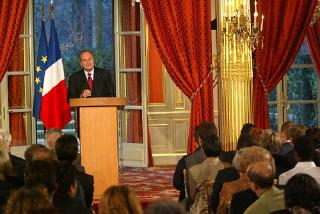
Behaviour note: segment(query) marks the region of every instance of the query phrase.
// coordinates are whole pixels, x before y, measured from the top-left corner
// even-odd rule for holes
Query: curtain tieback
[[[196,88],[190,97],[190,101],[192,102],[194,98],[198,93],[203,86],[207,81],[210,76],[212,75],[214,69],[215,71],[217,67],[217,64],[214,65],[210,65],[210,71],[207,76],[201,83],[198,88]],[[217,85],[218,81],[217,74],[214,78],[213,83],[213,87],[215,87]]]
[[[258,68],[256,68],[256,72],[258,76],[259,80],[260,81],[262,86],[264,90],[265,95],[267,98],[268,94],[268,91],[266,86],[258,70]]]

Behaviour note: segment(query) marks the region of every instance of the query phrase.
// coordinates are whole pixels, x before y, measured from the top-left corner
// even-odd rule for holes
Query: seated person
[[[145,214],[184,214],[185,212],[183,206],[179,203],[175,201],[166,199],[168,200],[161,200],[153,203],[148,206],[145,212]]]
[[[192,154],[184,156],[180,159],[176,167],[173,178],[173,185],[176,189],[180,191],[179,197],[179,201],[181,201],[186,198],[185,187],[185,183],[188,185],[188,181],[185,181],[184,178],[183,170],[191,168],[193,165],[201,163],[204,161],[205,157],[202,151],[201,150],[201,146],[202,138],[203,140],[206,136],[213,135],[217,135],[217,130],[216,126],[212,123],[208,122],[203,122],[195,128],[194,134],[195,142],[197,148]],[[189,210],[190,207],[190,199],[187,199],[186,203]],[[187,186],[187,191],[189,191],[189,187]]]
[[[8,198],[9,198],[10,192],[21,187],[20,184],[13,181],[9,178],[13,175],[13,170],[12,166],[7,149],[7,148],[4,144],[0,143],[0,213],[2,213],[2,209],[6,203]]]
[[[313,160],[316,165],[316,166],[320,167],[320,128],[310,128],[306,130],[306,134],[307,136],[311,136],[313,140],[315,143],[315,150],[313,154]]]
[[[290,134],[290,130],[292,129],[296,129],[297,125],[297,124],[291,121],[287,121],[281,126],[280,133],[280,149],[278,159],[276,165],[276,173],[275,177],[279,177],[279,175],[288,170],[292,169],[296,164],[296,160],[294,156],[293,145],[292,139]]]
[[[83,213],[81,214],[88,213],[88,214],[92,213],[90,209],[85,207],[85,205],[83,205],[79,202],[75,200],[76,193],[77,189],[76,170],[74,166],[71,163],[67,162],[61,162],[56,165],[57,189],[53,198],[53,203],[55,207],[59,209],[59,210],[62,214],[64,213],[68,214],[69,213]]]
[[[215,213],[220,202],[220,193],[224,183],[237,180],[240,176],[238,170],[232,165],[228,167],[219,171],[216,177],[213,188],[210,200],[210,209]],[[242,134],[239,138],[237,144],[237,151],[241,149],[242,148],[249,147],[255,145],[255,142],[250,138],[248,134]],[[253,126],[248,126],[251,127]],[[232,159],[231,162],[232,164]]]
[[[285,203],[288,210],[292,213],[320,213],[320,186],[314,178],[309,175],[305,174],[296,174],[288,181],[284,191]]]
[[[139,201],[137,196],[134,191],[132,191],[129,187],[122,185],[116,185],[108,188],[103,194],[100,200],[99,207],[99,214],[119,213],[138,214],[143,214],[143,212],[140,201]]]
[[[229,182],[225,182],[220,193],[220,202],[216,213],[221,214],[229,213],[228,212],[229,205],[234,194],[241,191],[245,190],[249,188],[249,183],[245,173],[248,167],[252,164],[259,161],[263,161],[274,162],[274,161],[270,153],[264,149],[256,146],[248,147],[241,149],[237,152],[232,164],[236,167],[241,177],[237,180]]]
[[[56,189],[56,173],[54,164],[52,161],[44,160],[35,160],[28,164],[28,165],[25,176],[25,187],[33,189],[31,188],[37,188],[43,191],[43,189],[45,193],[50,201],[52,201],[52,198],[54,193]]]
[[[285,185],[289,179],[293,176],[298,173],[304,173],[308,174],[314,178],[315,178],[318,183],[320,183],[320,167],[317,167],[313,161],[313,153],[315,149],[314,144],[314,142],[312,138],[308,136],[304,136],[296,139],[294,150],[296,155],[295,156],[298,162],[296,166],[292,169],[286,172],[282,173],[279,177],[279,184],[281,185]]]
[[[275,168],[274,161],[270,162],[271,161],[259,161],[254,163],[253,163],[247,168],[246,173],[247,177],[248,177],[251,190],[257,194],[258,199],[245,210],[244,214],[268,214],[275,211],[285,209],[283,190],[279,190],[274,186],[274,182]]]
[[[259,198],[257,196],[250,188],[246,189],[246,190],[235,193],[234,193],[231,201],[229,214],[243,214],[246,209],[254,202]]]
[[[207,181],[214,181],[218,171],[224,168],[224,164],[220,161],[219,156],[221,148],[221,145],[217,136],[215,134],[210,136],[203,139],[202,147],[202,152],[205,154],[206,158],[201,164],[197,164],[190,168],[189,174],[190,196],[191,200],[194,201],[190,209],[190,213],[201,213],[205,210],[206,205],[204,201],[204,196],[205,192],[204,191],[203,184]]]
[[[78,142],[76,137],[72,135],[68,135],[66,134],[58,138],[56,142],[56,146],[55,149],[58,160],[59,161],[66,161],[72,163],[73,163],[76,158],[77,158],[78,152]],[[77,179],[80,183],[77,196],[78,200],[83,202],[83,195],[81,192],[82,189],[84,192],[84,201],[87,207],[90,208],[92,203],[93,198],[94,184],[94,180],[93,176],[83,172],[77,170]]]
[[[10,153],[11,144],[12,138],[11,134],[6,130],[4,129],[0,129],[0,143],[4,144],[5,147],[7,147],[7,151],[9,155],[11,163],[13,167],[13,175],[9,177],[11,177],[15,180],[14,182],[22,186],[24,182],[24,174],[26,166],[26,162],[25,160]]]
[[[58,214],[59,212],[54,207],[50,201],[45,193],[45,192],[38,188],[32,188],[24,187],[16,191],[11,194],[5,207],[5,213],[41,213]]]
[[[51,152],[48,148],[43,145],[39,144],[32,144],[32,145],[28,147],[24,154],[27,166],[31,165],[32,161],[39,160],[43,160],[52,161],[53,159],[52,153]]]

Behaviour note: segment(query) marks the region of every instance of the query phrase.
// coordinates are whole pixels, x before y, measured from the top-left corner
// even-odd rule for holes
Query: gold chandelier
[[[223,35],[224,35],[231,40],[233,40],[238,43],[245,44],[249,46],[254,50],[260,44],[263,49],[263,34],[262,36],[264,16],[261,16],[260,28],[257,21],[258,16],[257,7],[257,1],[255,1],[254,20],[252,24],[249,8],[247,4],[246,7],[242,4],[236,9],[234,9],[234,4],[232,0],[228,5],[228,0],[225,5],[225,9],[222,24],[223,22],[222,31]]]
[[[318,0],[315,8],[313,14],[312,20],[310,24],[312,26],[315,24],[320,17],[320,0]]]

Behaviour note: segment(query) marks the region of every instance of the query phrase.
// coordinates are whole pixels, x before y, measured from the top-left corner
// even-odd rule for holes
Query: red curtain
[[[28,1],[26,0],[13,0],[9,1],[0,1],[0,71],[0,82],[4,75],[7,70],[13,70],[18,71],[23,65],[23,56],[20,55],[23,51],[23,47],[21,43],[17,43],[23,21],[24,15]],[[12,145],[16,146],[19,145],[25,145],[26,141],[25,126],[23,118],[23,113],[17,113],[13,114],[10,114],[10,130],[12,137]],[[13,77],[8,80],[9,106],[13,108],[19,108],[19,106],[23,105],[22,100],[23,81],[23,77]]]
[[[307,35],[306,38],[312,60],[318,74],[319,76],[320,74],[320,21],[317,21],[313,26],[309,26],[307,31]]]
[[[5,1],[0,1],[0,48],[1,52],[0,53],[0,81],[1,81],[7,69],[8,63],[9,63],[9,59],[11,55],[15,44],[18,38],[23,20],[25,11],[28,1],[26,0],[13,0],[7,1],[3,0]]]
[[[254,122],[257,127],[262,128],[269,128],[269,115],[267,101],[267,95],[278,83],[288,71],[294,60],[301,46],[307,31],[317,0],[304,1],[298,0],[276,0],[259,1],[259,14],[263,13],[265,17],[264,31],[263,29],[264,40],[263,49],[256,49],[256,59],[257,69],[254,73]]]
[[[195,145],[193,137],[193,133],[195,126],[204,121],[213,121],[213,80],[210,74],[210,66],[212,62],[211,49],[211,39],[210,0],[142,0],[142,5],[151,31],[154,37],[160,56],[170,76],[177,86],[182,90],[184,94],[190,98],[192,105],[191,109],[189,133],[188,151],[189,153],[195,150]]]

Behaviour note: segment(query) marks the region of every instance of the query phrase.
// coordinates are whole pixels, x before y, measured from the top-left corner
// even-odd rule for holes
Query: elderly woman
[[[237,152],[233,162],[234,167],[239,171],[240,177],[238,180],[233,181],[224,183],[222,189],[220,193],[220,202],[216,214],[227,214],[231,201],[233,194],[243,191],[250,188],[248,179],[245,174],[248,167],[252,164],[256,162],[263,161],[267,161],[272,163],[274,169],[274,161],[271,154],[266,150],[260,147],[254,146],[253,147],[249,147],[241,149]]]
[[[13,170],[13,178],[15,181],[13,182],[15,182],[22,186],[24,183],[24,175],[26,164],[25,160],[14,155],[10,154],[10,147],[12,139],[12,137],[10,133],[6,130],[4,129],[0,129],[0,143],[3,144],[4,147],[6,147],[6,151],[8,152],[10,160],[12,164]]]

